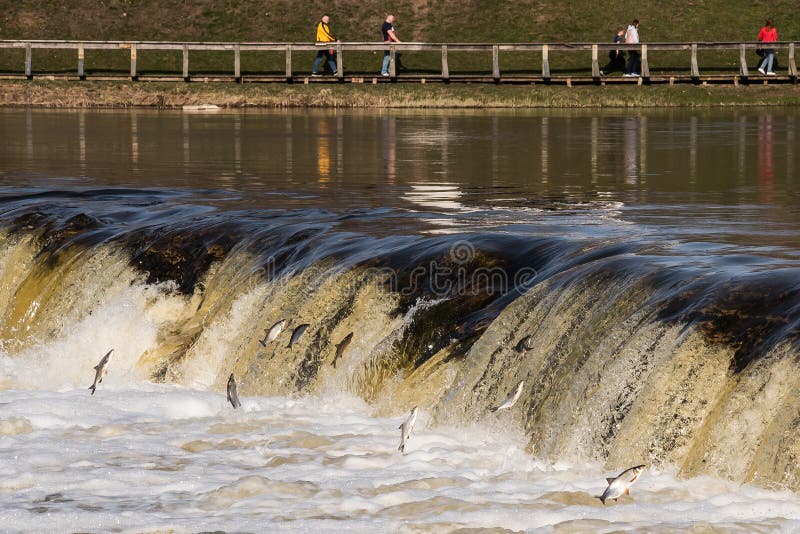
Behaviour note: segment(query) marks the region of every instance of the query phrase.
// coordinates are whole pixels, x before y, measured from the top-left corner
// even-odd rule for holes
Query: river
[[[800,190],[797,183],[800,112],[758,108],[708,111],[242,111],[230,112],[1,110],[0,115],[0,481],[0,521],[9,531],[349,531],[450,532],[464,527],[550,532],[681,531],[692,528],[736,532],[800,529],[800,405],[797,361],[800,332]],[[601,504],[606,479],[638,463],[648,466],[628,496]],[[400,425],[414,405],[421,412],[404,454],[399,452]],[[112,348],[109,371],[92,396],[93,366]],[[234,411],[225,398],[229,374],[235,375],[243,407]],[[522,380],[522,394],[513,408],[489,413]],[[289,325],[266,344],[265,330],[284,318]],[[292,344],[293,330],[308,325]]]

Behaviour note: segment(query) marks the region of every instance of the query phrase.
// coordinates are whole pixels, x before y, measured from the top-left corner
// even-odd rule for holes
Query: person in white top
[[[640,50],[629,50],[629,56],[624,76],[631,77],[640,77],[641,61]],[[625,44],[639,44],[639,33],[638,31],[639,23],[638,19],[634,19],[628,27],[625,36]]]

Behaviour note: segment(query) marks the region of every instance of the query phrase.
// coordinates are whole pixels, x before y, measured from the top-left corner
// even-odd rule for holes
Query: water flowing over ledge
[[[630,463],[678,466],[681,476],[715,475],[739,481],[798,490],[798,372],[796,363],[800,316],[800,273],[796,267],[725,271],[731,257],[722,257],[709,267],[669,253],[670,246],[640,239],[522,236],[500,231],[430,234],[354,230],[378,217],[383,224],[401,223],[407,215],[395,210],[338,212],[319,209],[219,212],[200,202],[174,202],[177,192],[116,189],[67,189],[6,196],[0,206],[3,220],[0,301],[5,372],[0,387],[50,389],[84,384],[86,373],[106,347],[114,347],[122,385],[145,379],[223,392],[230,371],[240,377],[243,395],[353,394],[368,402],[376,416],[398,416],[415,404],[430,413],[432,425],[474,425],[521,379],[526,385],[514,420],[524,429],[535,457],[557,462],[600,462],[612,469]],[[264,330],[282,318],[311,325],[296,345],[289,347],[285,336],[263,347]],[[337,360],[336,345],[352,331],[352,341]],[[516,349],[527,335],[531,349]]]

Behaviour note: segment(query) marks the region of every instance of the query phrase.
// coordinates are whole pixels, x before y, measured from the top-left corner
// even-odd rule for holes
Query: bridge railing
[[[4,76],[34,78],[33,50],[76,50],[77,61],[73,77],[87,78],[85,55],[86,50],[121,50],[130,56],[130,70],[126,77],[132,80],[140,79],[137,61],[141,53],[152,51],[182,51],[182,72],[158,78],[192,80],[190,65],[190,51],[223,51],[233,54],[231,70],[212,74],[211,79],[231,79],[242,82],[241,52],[260,52],[281,53],[285,58],[285,72],[280,76],[247,75],[248,81],[294,81],[301,77],[308,83],[308,74],[298,75],[293,60],[293,52],[314,52],[328,48],[336,51],[337,70],[335,80],[364,81],[364,73],[346,71],[346,59],[354,52],[390,52],[390,81],[412,81],[439,80],[447,82],[452,80],[506,82],[566,81],[568,85],[571,80],[601,83],[607,80],[601,71],[601,58],[611,50],[639,51],[641,58],[641,77],[637,82],[690,80],[696,81],[718,78],[746,80],[752,75],[747,61],[755,63],[758,58],[753,51],[766,45],[758,42],[685,42],[629,44],[597,43],[431,43],[413,42],[395,43],[355,42],[318,44],[308,43],[219,42],[94,41],[48,40],[0,40],[0,49],[25,49],[24,69],[8,73]],[[438,75],[406,73],[398,75],[396,57],[400,53],[433,52],[441,55],[441,71]],[[738,70],[720,73],[718,67],[713,74],[701,73],[700,51],[736,51],[739,57]],[[484,54],[491,59],[491,74],[458,74],[451,71],[449,54]],[[504,74],[501,68],[500,52],[541,54],[541,68]],[[565,75],[553,74],[551,52],[586,54],[584,67],[587,74]],[[770,48],[786,52],[787,66],[777,79],[797,83],[796,42],[782,41],[768,44]],[[653,53],[688,51],[686,68],[661,69],[655,74],[652,69]],[[50,76],[54,74],[41,71],[35,75]]]

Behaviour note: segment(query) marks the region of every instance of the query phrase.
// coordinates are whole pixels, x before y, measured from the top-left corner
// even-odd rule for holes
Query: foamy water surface
[[[800,497],[790,492],[777,492],[706,478],[679,480],[668,470],[647,469],[629,496],[604,507],[596,497],[604,490],[604,477],[614,475],[598,465],[547,465],[526,454],[523,434],[509,425],[508,414],[493,415],[471,428],[431,427],[423,412],[404,455],[397,451],[401,418],[372,418],[369,407],[352,397],[242,398],[243,408],[235,411],[227,404],[224,393],[145,383],[115,387],[113,380],[100,385],[94,397],[82,386],[65,387],[58,391],[0,390],[0,523],[3,531],[174,531],[411,532],[447,532],[463,527],[536,532],[609,532],[619,530],[662,532],[714,526],[725,531],[740,532],[800,529]]]

